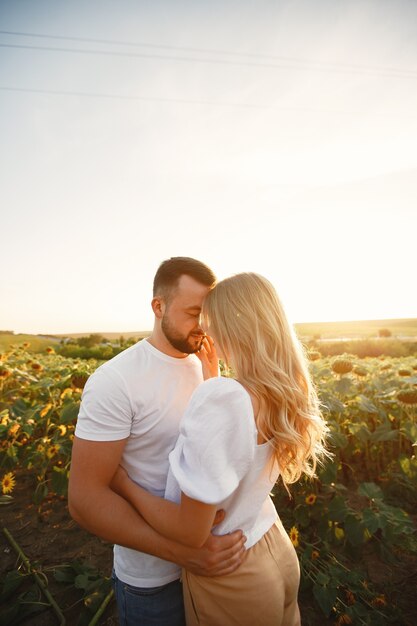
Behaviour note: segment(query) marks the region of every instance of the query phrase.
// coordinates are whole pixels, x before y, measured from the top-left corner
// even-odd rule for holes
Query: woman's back
[[[201,384],[194,392],[181,423],[180,435],[174,450],[170,455],[170,467],[165,496],[169,500],[180,502],[181,491],[191,498],[210,504],[216,504],[225,511],[225,518],[214,530],[214,534],[226,534],[238,528],[242,529],[247,538],[246,548],[253,546],[275,522],[277,514],[269,494],[278,477],[278,467],[272,454],[272,447],[268,442],[259,445],[251,397],[242,385],[234,379],[220,377],[210,379]]]
[[[175,448],[170,455],[170,465],[165,498],[179,502],[182,491],[186,496],[207,504],[214,504],[225,511],[225,519],[212,530],[216,534],[225,534],[240,528],[247,538],[245,546],[247,550],[243,564],[232,574],[210,578],[197,576],[183,569],[184,598],[187,626],[300,626],[297,594],[299,579],[299,568],[296,553],[281,523],[269,494],[278,477],[278,468],[270,442],[259,444],[251,397],[243,386],[234,379],[219,377],[207,380],[195,390],[181,422],[180,435]]]

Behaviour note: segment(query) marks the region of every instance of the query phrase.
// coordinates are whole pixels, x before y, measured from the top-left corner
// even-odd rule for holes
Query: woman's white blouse
[[[165,497],[171,501],[180,502],[181,491],[189,497],[225,510],[225,520],[213,529],[214,534],[226,534],[240,528],[247,537],[246,548],[253,546],[275,522],[277,514],[269,494],[278,477],[279,472],[277,463],[273,462],[272,447],[269,443],[258,445],[256,426],[250,396],[241,384],[231,378],[217,377],[208,380],[199,385],[193,394],[181,421],[179,438],[174,449],[169,455],[170,467],[168,475]]]

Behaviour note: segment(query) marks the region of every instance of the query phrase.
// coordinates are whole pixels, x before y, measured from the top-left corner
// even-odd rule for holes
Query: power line
[[[63,52],[67,53],[132,58],[136,58],[166,60],[191,63],[197,63],[247,67],[271,68],[285,70],[310,70],[322,72],[357,74],[368,76],[372,76],[396,78],[417,78],[417,72],[413,73],[402,73],[385,71],[377,73],[366,70],[356,70],[344,68],[329,68],[310,66],[303,67],[296,65],[269,63],[235,61],[224,59],[209,59],[185,57],[150,53],[138,53],[115,51],[82,49],[47,46],[39,46],[19,44],[10,44],[0,43],[0,47],[7,48],[29,50],[36,50],[50,52]]]
[[[185,104],[203,106],[213,106],[231,108],[237,108],[267,110],[274,110],[286,112],[310,113],[316,114],[354,116],[370,116],[374,117],[392,119],[392,117],[374,112],[352,111],[337,110],[302,107],[286,107],[273,104],[269,104],[218,101],[212,100],[202,100],[179,98],[158,97],[100,93],[57,90],[37,89],[18,87],[0,86],[0,91],[4,91],[24,93],[30,93],[42,95],[63,96],[68,96],[97,99],[119,100],[181,104]],[[401,114],[401,119],[417,119],[417,115],[405,115]]]
[[[392,72],[409,76],[417,76],[417,71],[386,66],[340,63],[331,63],[309,59],[294,57],[290,57],[279,55],[271,55],[256,53],[246,53],[214,49],[167,45],[141,42],[137,42],[91,38],[33,33],[14,31],[0,30],[0,34],[37,38],[51,39],[69,41],[74,41],[86,43],[95,43],[111,45],[137,47],[179,51],[187,53],[208,54],[213,54],[240,57],[243,58],[266,59],[274,61],[279,61],[287,63],[299,63],[310,66],[314,66],[326,68],[333,68],[334,70],[343,69],[359,70],[383,72]]]

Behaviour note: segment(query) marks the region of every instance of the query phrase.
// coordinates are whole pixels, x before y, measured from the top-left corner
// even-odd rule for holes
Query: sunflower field
[[[319,393],[323,413],[329,425],[332,459],[319,469],[317,480],[300,482],[290,487],[291,497],[278,482],[273,495],[275,505],[297,551],[301,569],[300,605],[304,625],[329,624],[412,625],[416,612],[417,552],[416,524],[417,518],[417,358],[413,356],[398,358],[359,358],[350,356],[324,357],[316,349],[309,352],[311,372]],[[14,506],[14,496],[24,482],[28,503],[40,512],[47,502],[55,501],[68,517],[65,500],[69,475],[72,440],[83,387],[88,377],[102,361],[74,359],[58,355],[51,346],[42,353],[33,354],[28,344],[9,348],[0,358],[0,513]],[[118,621],[94,621],[94,613],[109,597],[109,586],[102,586],[105,577],[75,560],[62,566],[58,561],[52,575],[63,585],[74,585],[81,592],[79,624],[99,623],[114,624]],[[40,604],[19,592],[22,575],[19,565],[0,569],[0,624],[21,623],[29,606]],[[24,623],[37,624],[67,623],[64,609],[55,621],[45,621],[44,612]],[[31,558],[42,561],[42,554],[30,554]],[[50,598],[41,608],[53,606]],[[44,572],[44,586],[48,587],[48,578]],[[112,546],[104,546],[110,555]]]

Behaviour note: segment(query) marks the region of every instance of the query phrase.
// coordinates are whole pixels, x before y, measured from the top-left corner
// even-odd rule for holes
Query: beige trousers
[[[294,548],[281,522],[277,520],[270,530],[253,546],[247,552],[243,563],[234,573],[225,576],[211,577],[196,576],[183,569],[183,584],[186,619],[187,626],[297,626],[301,625],[297,599],[300,574],[298,559]]]

